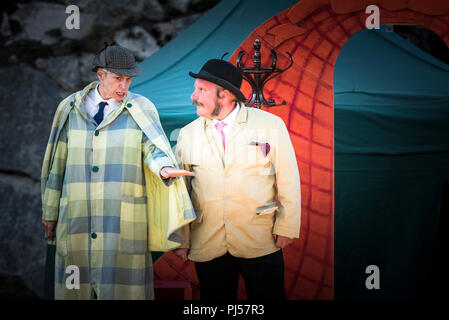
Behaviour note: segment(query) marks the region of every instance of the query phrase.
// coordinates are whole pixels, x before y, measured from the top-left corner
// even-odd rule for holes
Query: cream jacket
[[[175,153],[180,167],[193,172],[196,176],[187,178],[187,186],[198,219],[185,228],[184,240],[181,247],[190,248],[189,259],[200,262],[211,260],[228,252],[235,257],[252,258],[263,256],[279,250],[275,245],[273,234],[294,238],[299,237],[301,204],[300,199],[300,182],[295,153],[286,127],[282,119],[270,113],[242,105],[239,113],[230,133],[227,137],[225,151],[219,134],[211,120],[201,117],[184,127],[180,132]]]

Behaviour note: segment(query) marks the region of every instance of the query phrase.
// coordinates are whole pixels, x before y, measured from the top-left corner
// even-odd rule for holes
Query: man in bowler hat
[[[194,261],[200,285],[201,300],[237,300],[239,273],[243,276],[248,299],[285,299],[283,249],[299,236],[300,222],[300,182],[295,153],[286,127],[282,119],[265,111],[244,106],[245,97],[240,90],[242,76],[235,66],[225,60],[213,59],[206,62],[198,74],[189,73],[195,80],[191,99],[196,107],[198,118],[180,130],[175,154],[181,167],[193,172],[194,176],[185,177],[195,211],[198,219],[184,228],[185,234],[190,235],[174,253],[185,261],[189,259]]]
[[[133,77],[138,76],[141,72],[131,51],[116,44],[107,45],[95,58],[92,65],[99,81],[92,82],[82,90],[70,95],[59,104],[55,114],[42,168],[42,187],[43,223],[48,240],[56,244],[55,271],[55,299],[154,299],[153,276],[150,236],[153,232],[149,226],[149,208],[155,203],[178,210],[162,213],[153,208],[152,214],[181,214],[175,220],[180,222],[180,228],[195,218],[183,179],[175,177],[193,174],[177,167],[176,160],[161,126],[156,108],[147,98],[128,91]],[[164,235],[162,230],[154,231],[166,240],[171,234]]]

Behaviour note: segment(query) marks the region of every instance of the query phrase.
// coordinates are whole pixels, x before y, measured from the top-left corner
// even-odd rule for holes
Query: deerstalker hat
[[[142,70],[137,66],[134,55],[130,50],[115,43],[109,45],[105,43],[106,46],[95,56],[92,63],[93,67],[92,71],[97,71],[98,68],[103,68],[109,71],[120,75],[134,77],[140,75]]]

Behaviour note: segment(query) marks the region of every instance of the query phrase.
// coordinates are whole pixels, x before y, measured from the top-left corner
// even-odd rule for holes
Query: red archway
[[[265,89],[265,96],[272,98],[277,102],[285,100],[287,105],[266,110],[281,117],[287,125],[296,153],[301,178],[302,212],[300,238],[284,250],[286,291],[288,299],[333,299],[334,243],[334,112],[333,71],[338,55],[344,44],[351,36],[365,27],[365,21],[370,14],[365,13],[365,7],[373,4],[379,6],[380,16],[380,24],[416,24],[435,31],[449,47],[449,2],[442,0],[427,1],[409,0],[380,0],[362,1],[340,0],[301,0],[298,4],[270,19],[253,31],[234,53],[230,59],[234,64],[240,50],[246,53],[243,59],[244,65],[250,65],[254,51],[253,44],[256,38],[261,41],[262,65],[271,65],[271,61],[267,61],[269,49],[275,50],[278,56],[278,67],[285,68],[289,62],[289,58],[284,52],[289,52],[293,55],[294,65],[286,72],[268,83]],[[191,279],[194,285],[193,298],[198,298],[198,283],[192,263],[183,263],[171,253],[166,253],[155,263],[155,273],[157,278],[168,279]],[[249,85],[245,82],[242,90],[248,97],[251,92]],[[245,297],[244,292],[242,288],[238,297]]]

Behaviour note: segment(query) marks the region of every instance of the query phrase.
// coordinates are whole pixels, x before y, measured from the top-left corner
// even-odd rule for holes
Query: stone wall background
[[[0,211],[0,298],[26,299],[43,298],[46,246],[41,219],[40,174],[42,161],[55,109],[60,100],[73,92],[83,88],[89,82],[96,79],[95,73],[91,71],[91,62],[95,53],[102,49],[106,40],[109,44],[113,41],[132,50],[138,61],[144,60],[184,30],[218,2],[218,0],[83,0],[37,1],[23,0],[3,2],[0,14],[0,41],[2,45],[0,52]],[[80,29],[68,30],[64,24],[69,14],[65,10],[71,4],[78,5],[80,12]]]

